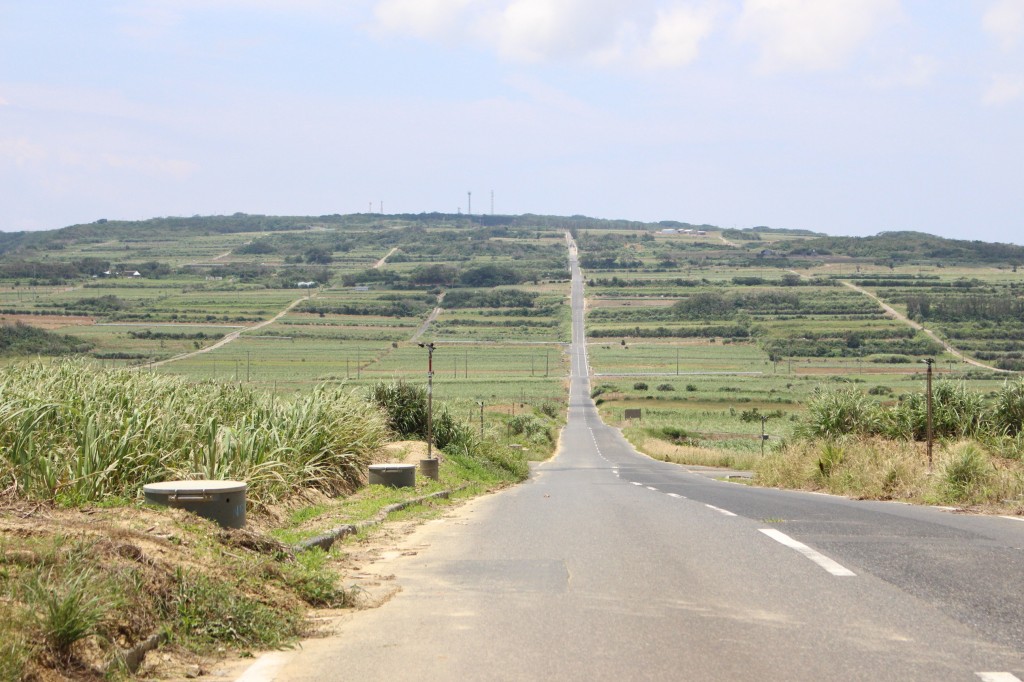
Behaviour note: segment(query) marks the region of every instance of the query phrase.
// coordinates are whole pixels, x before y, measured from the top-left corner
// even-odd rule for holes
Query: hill
[[[857,258],[866,258],[885,263],[913,262],[1004,263],[1015,265],[1024,264],[1024,246],[1011,244],[949,239],[920,232],[906,231],[893,231],[867,237],[836,237],[824,236],[796,241],[779,242],[775,248],[794,256],[811,255],[841,255]]]

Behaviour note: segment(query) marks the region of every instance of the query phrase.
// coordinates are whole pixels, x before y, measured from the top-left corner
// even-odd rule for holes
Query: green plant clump
[[[122,370],[103,372],[76,360],[57,364],[31,363],[0,371],[0,485],[24,497],[57,500],[68,504],[135,498],[144,484],[171,478],[237,479],[248,481],[248,498],[256,505],[274,502],[301,488],[315,488],[332,495],[353,488],[370,457],[386,442],[388,431],[382,412],[354,392],[322,387],[292,401],[279,401],[245,386],[187,382],[179,378]]]

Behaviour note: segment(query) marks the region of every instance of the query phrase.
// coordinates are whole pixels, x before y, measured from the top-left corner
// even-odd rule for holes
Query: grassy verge
[[[0,373],[0,607],[11,616],[0,621],[0,680],[45,679],[56,674],[75,679],[100,679],[127,675],[126,651],[161,632],[175,661],[194,661],[211,654],[285,647],[309,632],[304,612],[311,607],[342,607],[352,604],[352,589],[343,587],[342,552],[292,551],[293,543],[316,531],[375,517],[384,506],[448,488],[468,496],[524,479],[529,471],[524,453],[477,432],[435,405],[434,435],[442,462],[439,482],[423,478],[414,490],[361,485],[367,464],[384,458],[383,446],[403,430],[394,418],[425,399],[422,390],[412,387],[395,400],[392,391],[376,402],[362,391],[318,390],[287,402],[240,387],[197,384],[139,372],[96,373],[78,363],[36,364]],[[183,511],[145,506],[137,500],[142,483],[172,477],[247,480],[250,489],[249,528],[258,530],[225,531]],[[433,514],[443,502],[434,501],[400,516]],[[180,668],[145,673],[182,674]],[[423,426],[419,421],[409,426],[414,436]]]
[[[990,506],[1017,513],[1024,513],[1024,464],[1018,459],[1005,457],[976,441],[965,440],[945,442],[936,447],[933,454],[933,467],[929,469],[923,446],[918,443],[891,440],[878,437],[850,437],[837,439],[795,441],[784,445],[767,456],[756,467],[756,482],[768,486],[823,491],[865,499],[897,500],[927,504],[945,504],[961,506]]]

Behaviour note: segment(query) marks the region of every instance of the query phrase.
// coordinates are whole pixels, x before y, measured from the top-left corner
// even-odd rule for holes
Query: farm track
[[[441,313],[443,309],[440,304],[442,303],[446,292],[443,292],[438,295],[437,306],[432,311],[425,321],[410,339],[410,342],[415,342],[419,340]]]
[[[873,300],[884,309],[887,314],[916,330],[922,331],[932,339],[943,346],[946,351],[968,364],[980,368],[1001,373],[1012,374],[1013,372],[991,366],[969,357],[940,337],[936,333],[904,315],[886,303],[876,295],[865,289],[845,280],[841,280],[841,284]]]
[[[298,305],[317,296],[319,292],[299,298],[292,302],[283,310],[271,318],[252,326],[246,327],[230,333],[219,341],[207,347],[159,361],[143,365],[143,367],[152,369],[183,360],[216,350],[238,339],[243,333],[255,331],[278,321]]]
[[[398,251],[398,247],[394,247],[384,256],[379,260],[376,263],[373,267],[373,269],[378,269],[384,266],[389,258]]]

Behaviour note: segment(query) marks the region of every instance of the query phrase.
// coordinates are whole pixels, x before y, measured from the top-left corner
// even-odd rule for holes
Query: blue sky
[[[498,213],[586,214],[598,217],[682,221],[740,227],[767,225],[855,235],[909,229],[962,238],[1024,243],[1024,0],[267,0],[0,0],[0,230],[48,229],[91,220],[241,212],[308,215],[360,212],[383,202],[385,212],[464,211],[471,190],[474,212],[489,212],[492,189]]]

